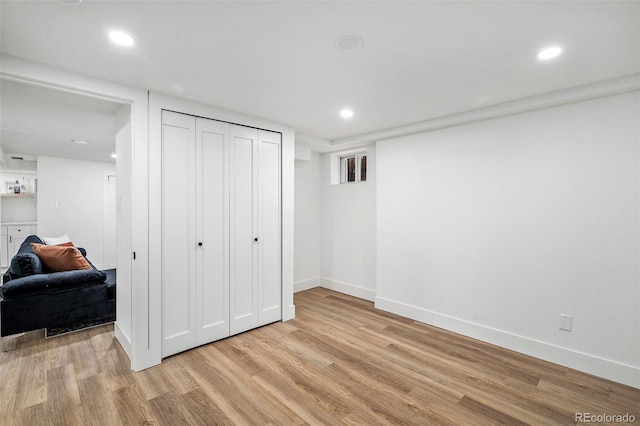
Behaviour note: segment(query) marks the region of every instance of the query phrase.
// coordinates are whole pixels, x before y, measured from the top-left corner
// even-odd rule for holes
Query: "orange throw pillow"
[[[75,247],[73,243],[71,241],[63,243],[54,245],[54,246],[61,247],[61,246],[68,247]]]
[[[34,252],[41,260],[47,268],[54,272],[58,272],[74,270],[79,270],[92,269],[91,265],[87,261],[77,248],[69,246],[51,246],[35,243],[31,243]]]

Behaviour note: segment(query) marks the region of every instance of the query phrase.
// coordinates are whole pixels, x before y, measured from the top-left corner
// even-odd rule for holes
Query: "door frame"
[[[159,344],[156,348],[150,338],[150,332],[153,325],[150,320],[153,316],[152,296],[149,291],[148,256],[148,190],[148,91],[26,60],[0,54],[1,69],[0,78],[25,84],[45,87],[70,93],[102,99],[130,106],[131,140],[129,149],[132,159],[131,168],[127,171],[131,178],[132,208],[132,216],[127,218],[131,223],[132,234],[119,239],[119,250],[130,252],[131,280],[136,283],[129,295],[124,292],[116,292],[117,300],[127,296],[132,307],[130,329],[122,329],[116,320],[115,329],[115,336],[131,360],[131,367],[135,372],[160,363]],[[133,257],[134,251],[136,255],[134,262]]]
[[[115,223],[116,238],[115,247],[115,263],[109,263],[106,261],[112,259],[108,257],[110,252],[113,248],[109,242],[110,232],[111,230],[108,225],[113,221],[117,221],[117,190],[115,186],[113,188],[113,194],[110,193],[110,186],[111,178],[114,178],[114,185],[117,185],[117,176],[116,172],[106,171],[103,174],[103,204],[104,208],[103,225],[103,267],[106,269],[117,268],[117,223]]]
[[[165,109],[278,132],[282,133],[282,266],[282,320],[286,321],[295,317],[295,306],[293,302],[294,210],[294,171],[295,166],[294,141],[295,133],[292,127],[262,119],[164,95],[153,93],[141,88],[136,88],[38,63],[0,54],[1,65],[0,78],[105,99],[131,106],[131,180],[132,208],[131,223],[132,235],[121,241],[128,241],[128,247],[118,247],[131,253],[132,289],[130,294],[117,293],[117,298],[129,297],[131,305],[131,330],[121,330],[116,321],[115,336],[131,360],[131,369],[138,371],[159,364],[161,360],[161,289],[158,274],[160,269],[159,234],[161,227],[159,208],[158,179],[160,175],[161,110]]]

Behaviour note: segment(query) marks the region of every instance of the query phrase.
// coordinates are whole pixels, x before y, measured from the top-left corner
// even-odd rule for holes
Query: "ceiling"
[[[4,80],[0,80],[0,144],[6,153],[52,156],[66,158],[97,161],[115,161],[111,156],[115,151],[116,113],[123,105],[103,100],[52,89]],[[72,140],[84,140],[87,144],[73,144]]]
[[[207,1],[83,1],[29,2],[1,1],[1,53],[79,72],[288,124],[306,135],[332,140],[435,118],[549,92],[640,72],[640,2],[636,1],[304,1],[235,1],[229,2]],[[342,52],[335,47],[336,38],[349,34],[360,35],[365,45],[353,52]],[[112,44],[106,36],[111,29],[125,30],[135,38],[135,46],[126,49]],[[551,45],[561,45],[565,53],[554,61],[540,62],[536,57],[538,50]],[[342,119],[337,112],[347,106],[356,112],[350,120]]]

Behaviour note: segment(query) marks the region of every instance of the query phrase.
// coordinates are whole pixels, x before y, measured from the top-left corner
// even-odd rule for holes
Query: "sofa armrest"
[[[93,269],[91,270],[79,270],[49,273],[45,274],[37,274],[14,279],[0,286],[0,294],[3,299],[11,299],[41,292],[46,291],[65,290],[70,288],[103,283],[106,278],[106,273]]]
[[[41,259],[33,252],[23,252],[15,255],[11,260],[10,265],[7,271],[10,275],[10,279],[13,279],[36,274],[42,274],[44,271]]]

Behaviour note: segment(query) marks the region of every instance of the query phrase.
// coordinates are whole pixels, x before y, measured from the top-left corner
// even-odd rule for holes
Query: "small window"
[[[359,182],[366,181],[367,169],[367,156],[363,153],[340,157],[341,179],[341,183]]]

